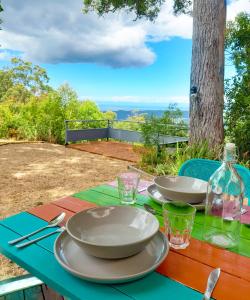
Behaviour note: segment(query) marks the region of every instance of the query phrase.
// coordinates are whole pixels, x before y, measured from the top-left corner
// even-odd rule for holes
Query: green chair
[[[190,159],[192,160],[187,160],[181,167],[178,174],[181,176],[186,176],[201,179],[207,181],[208,181],[211,175],[220,167],[222,163],[219,161],[204,159]],[[247,168],[237,164],[235,164],[235,167],[238,173],[241,177],[245,186],[245,198],[248,198],[248,203],[249,205],[250,193],[250,170]]]

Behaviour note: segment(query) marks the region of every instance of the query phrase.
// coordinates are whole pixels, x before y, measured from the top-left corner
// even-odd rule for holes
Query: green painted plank
[[[119,204],[120,202],[119,196],[117,188],[112,187],[107,185],[100,185],[80,192],[73,195],[73,197],[93,202],[93,200],[96,204],[100,205],[101,201],[105,201],[105,206],[108,200],[111,206],[114,202],[115,203]],[[149,204],[156,209],[156,210],[160,215],[161,213],[161,205],[160,205],[156,203],[148,197],[144,195],[137,194],[137,204],[141,206],[145,203]],[[86,197],[90,200],[84,199],[84,198],[85,197]]]
[[[250,257],[250,240],[241,238],[239,242],[239,245],[235,248],[231,248],[230,251],[234,252],[234,253],[249,257]],[[202,236],[203,226],[204,225],[198,224],[194,224],[192,233],[192,237],[193,237],[199,240],[204,240]]]
[[[87,191],[82,191],[71,196],[94,203],[101,206],[112,205],[119,205],[120,202],[118,198],[113,197],[107,194],[105,194],[92,190],[85,190]]]
[[[102,185],[92,188],[74,195],[75,197],[95,203],[99,205],[109,205],[109,199],[115,203],[119,204],[119,197],[117,188],[111,186],[105,185]],[[231,249],[231,251],[242,255],[250,257],[250,247],[249,249],[250,241],[250,225],[241,224],[241,238],[239,246],[235,249]],[[157,212],[157,217],[162,227],[164,224],[162,214],[162,210],[161,206],[153,201],[150,197],[143,195],[137,195],[137,202],[135,206],[140,207],[145,203],[151,205]],[[193,237],[200,240],[204,240],[202,234],[203,230],[204,218],[204,212],[197,211],[194,222],[194,227],[192,233]],[[84,198],[86,195],[88,199]]]
[[[139,205],[144,205],[142,204],[146,203],[152,206],[156,210],[159,215],[162,215],[162,209],[161,205],[160,205],[147,196],[138,194],[137,197],[137,201]],[[106,195],[112,195],[112,197],[116,197],[119,198],[117,188],[112,187],[112,186],[105,185],[101,185],[90,189],[91,190],[100,192]],[[249,239],[250,241],[250,225],[242,224],[241,229],[241,237],[245,239]],[[193,221],[197,224],[204,224],[204,212],[198,211],[196,212],[195,221]]]
[[[46,223],[42,220],[34,216],[27,213],[22,213],[0,222],[0,249],[2,253],[48,284],[52,288],[72,299],[83,299],[88,300],[101,299],[120,300],[127,299],[146,300],[153,295],[158,298],[158,294],[155,288],[155,283],[159,282],[159,277],[162,284],[159,293],[159,297],[170,292],[169,288],[174,285],[173,291],[178,294],[183,295],[186,300],[196,299],[196,292],[195,291],[156,273],[151,274],[149,278],[147,277],[137,281],[125,284],[112,286],[89,283],[75,277],[64,271],[56,261],[53,254],[53,248],[54,240],[46,241],[47,240],[40,241],[38,245],[35,244],[21,250],[8,245],[7,241],[18,236],[13,230],[18,230],[19,234],[22,232],[26,232],[27,228],[32,230]],[[22,226],[17,227],[15,226],[22,223]],[[46,250],[40,246],[47,248]],[[147,289],[147,293],[143,292]],[[127,290],[129,294],[125,291]]]
[[[80,193],[73,194],[72,196],[81,200],[85,200],[96,204],[101,206],[116,205],[120,205],[120,199],[108,194],[105,194],[99,190],[99,191],[94,190],[96,189],[87,189],[89,190],[78,192]],[[143,204],[148,202],[151,206],[151,204],[145,196],[139,201],[141,202],[137,201],[137,202],[134,206],[141,208],[143,208]],[[159,215],[157,215],[158,221],[159,219],[160,226],[163,226],[163,218],[159,209],[158,204],[157,207]],[[106,192],[110,192],[107,189]],[[139,197],[141,196],[140,194]]]

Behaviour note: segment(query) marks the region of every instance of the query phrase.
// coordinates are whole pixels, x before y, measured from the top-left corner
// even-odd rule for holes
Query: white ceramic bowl
[[[189,203],[199,203],[203,202],[206,196],[207,188],[207,182],[202,180],[190,177],[182,176],[159,176],[154,179],[154,183],[161,194],[166,198],[170,200],[179,201],[183,201]]]
[[[110,259],[128,257],[142,251],[159,230],[159,223],[155,216],[146,211],[135,207],[125,206],[108,206],[104,207],[93,208],[77,213],[69,219],[66,225],[67,232],[84,251],[91,255],[102,258],[108,258]]]

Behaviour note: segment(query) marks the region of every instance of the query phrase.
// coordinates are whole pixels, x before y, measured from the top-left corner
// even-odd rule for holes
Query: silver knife
[[[209,300],[216,284],[219,278],[220,274],[220,268],[216,268],[218,269],[214,269],[209,275],[207,283],[207,287],[203,297],[203,300]]]

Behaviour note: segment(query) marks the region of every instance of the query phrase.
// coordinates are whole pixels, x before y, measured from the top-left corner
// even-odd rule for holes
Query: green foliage
[[[160,135],[183,136],[187,136],[188,131],[188,127],[186,123],[182,119],[182,113],[180,109],[178,109],[176,104],[170,104],[168,110],[165,111],[162,117],[157,117],[153,115],[146,117],[145,123],[141,124],[141,130],[143,135],[145,146],[157,146],[159,149],[160,141]]]
[[[184,145],[181,149],[177,143],[176,149],[172,149],[166,148],[162,149],[160,157],[157,154],[157,150],[153,147],[148,148],[148,150],[143,153],[141,162],[139,166],[148,172],[158,175],[177,175],[179,170],[181,166],[186,160],[194,158],[199,158],[214,159],[219,160],[221,157],[222,149],[218,146],[212,149],[208,145],[207,143],[200,143],[202,144]]]
[[[114,12],[122,9],[129,13],[135,13],[136,19],[144,17],[151,21],[155,20],[159,13],[162,5],[166,0],[128,0],[130,1],[122,0],[83,0],[84,4],[84,10],[83,8],[84,13],[91,11],[96,11],[99,15],[103,15],[107,13]],[[193,1],[190,0],[174,0],[174,13],[185,13],[189,12],[190,7]]]
[[[175,0],[174,3],[174,11],[176,15],[177,13],[177,15],[182,13],[186,14],[190,14],[191,13],[192,1],[193,0]]]
[[[145,114],[139,114],[135,112],[133,115],[128,117],[126,121],[113,122],[113,128],[128,130],[140,131],[141,127],[141,123],[144,122],[145,122]]]
[[[39,95],[43,93],[48,92],[50,89],[47,84],[49,79],[45,70],[37,65],[33,65],[32,63],[24,61],[19,58],[12,58],[10,66],[1,70],[0,71],[0,102],[6,101],[19,102],[24,102],[29,99],[32,94]]]
[[[242,13],[236,17],[235,22],[229,22],[227,27],[226,42],[226,46],[227,50],[230,54],[230,58],[235,66],[236,74],[231,80],[226,80],[226,94],[227,100],[225,114],[226,135],[228,139],[236,143],[239,150],[240,158],[246,160],[250,160],[250,83],[250,18],[250,14]]]
[[[65,128],[64,119],[97,120],[116,119],[116,114],[112,112],[108,112],[102,113],[96,103],[90,100],[80,101],[75,91],[67,84],[63,84],[57,91],[48,86],[48,77],[44,69],[38,66],[34,66],[29,62],[25,62],[18,58],[14,58],[10,67],[0,70],[0,138],[8,138],[12,137],[17,139],[40,140],[56,143],[64,143]],[[87,125],[89,127],[97,127],[106,125],[106,121],[102,123],[98,121]],[[82,123],[71,124],[71,128],[82,128]]]

